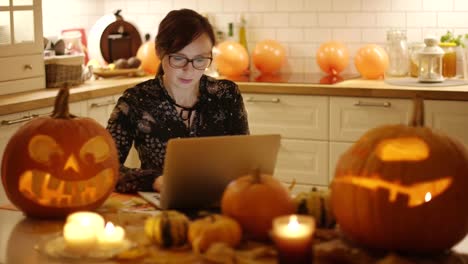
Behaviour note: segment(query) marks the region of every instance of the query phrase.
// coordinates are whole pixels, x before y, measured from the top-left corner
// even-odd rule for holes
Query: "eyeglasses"
[[[188,63],[192,63],[193,68],[194,68],[198,70],[204,70],[210,65],[212,61],[212,57],[197,57],[192,59],[188,59],[187,57],[179,55],[177,55],[171,54],[173,55],[168,55],[169,59],[169,65],[174,68],[177,69],[184,68]]]

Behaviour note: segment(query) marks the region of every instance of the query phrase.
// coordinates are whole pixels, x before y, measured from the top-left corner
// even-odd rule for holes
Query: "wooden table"
[[[276,252],[272,244],[262,244],[249,242],[236,251],[223,247],[218,247],[209,252],[209,256],[198,256],[192,253],[189,247],[176,250],[162,250],[153,245],[148,244],[143,232],[143,222],[151,214],[158,211],[149,211],[149,205],[138,198],[127,196],[114,196],[106,202],[104,206],[98,210],[106,219],[124,227],[129,239],[143,246],[147,253],[144,258],[134,259],[130,261],[116,260],[109,260],[97,262],[106,264],[125,263],[231,263],[232,259],[236,258],[237,263],[250,263],[269,264],[277,263],[275,256]],[[59,235],[63,227],[63,221],[57,220],[42,220],[26,218],[20,211],[2,208],[0,212],[0,263],[11,264],[39,264],[50,263],[54,264],[79,263],[84,262],[51,258],[44,254],[40,246],[50,239]],[[454,247],[454,254],[444,256],[439,259],[432,257],[423,259],[405,258],[392,254],[376,254],[354,247],[340,239],[331,239],[336,235],[325,231],[317,238],[315,247],[316,259],[315,263],[339,263],[343,264],[350,263],[354,264],[377,263],[381,264],[392,263],[422,263],[426,264],[435,263],[468,263],[468,256],[462,253],[468,253],[468,237]],[[214,262],[213,259],[220,260],[224,259],[225,262]],[[404,262],[410,260],[414,262]]]

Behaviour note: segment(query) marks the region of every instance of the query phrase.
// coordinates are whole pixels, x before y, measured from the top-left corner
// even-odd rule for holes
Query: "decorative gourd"
[[[10,201],[28,216],[47,218],[62,218],[75,211],[95,209],[103,203],[113,190],[118,176],[119,164],[115,144],[111,136],[105,128],[91,118],[80,118],[68,113],[68,102],[69,92],[67,87],[60,90],[56,99],[52,116],[35,118],[24,125],[12,136],[5,149],[2,162],[2,180],[5,191]]]
[[[330,207],[330,190],[319,190],[313,187],[312,190],[308,192],[302,192],[295,196],[293,200],[296,205],[298,215],[299,214],[304,214],[313,216],[315,218],[315,222],[318,228],[334,228],[336,222],[333,215],[332,211]]]
[[[468,211],[465,207],[468,203],[468,158],[466,149],[462,144],[441,133],[423,126],[423,104],[421,99],[416,99],[414,116],[410,125],[390,125],[378,127],[367,132],[349,149],[341,157],[338,162],[334,179],[331,186],[331,203],[334,214],[341,229],[346,236],[364,245],[376,248],[412,252],[431,252],[449,249],[465,237],[468,231]]]
[[[236,247],[240,243],[242,236],[242,230],[240,224],[230,217],[217,214],[213,214],[194,221],[189,225],[188,238],[193,248],[194,252],[205,252],[213,243],[223,243],[231,247]]]
[[[155,216],[149,217],[145,222],[145,226],[144,228],[146,236],[153,242],[159,246],[167,248],[172,247],[176,247],[183,246],[187,241],[187,234],[190,222],[187,216],[182,213],[175,211],[170,210],[168,211],[163,211],[159,214]]]
[[[282,215],[291,214],[295,212],[295,206],[286,188],[277,180],[270,175],[261,173],[256,171],[232,181],[226,188],[223,194],[221,204],[222,213],[232,217],[240,223],[244,232],[252,239],[257,240],[265,240],[269,239],[269,232],[272,227],[272,220],[276,217]]]

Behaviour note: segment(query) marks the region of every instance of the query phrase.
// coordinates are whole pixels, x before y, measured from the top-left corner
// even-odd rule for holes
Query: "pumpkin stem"
[[[422,98],[420,97],[415,97],[413,101],[414,105],[413,114],[412,119],[410,123],[410,126],[418,127],[419,125],[420,127],[424,126],[424,103]]]
[[[261,172],[259,168],[258,168],[254,170],[252,174],[253,182],[254,183],[260,183],[261,181]]]
[[[67,82],[59,91],[54,104],[54,109],[51,115],[51,117],[55,118],[64,119],[70,119],[76,117],[76,116],[69,113],[69,86]]]

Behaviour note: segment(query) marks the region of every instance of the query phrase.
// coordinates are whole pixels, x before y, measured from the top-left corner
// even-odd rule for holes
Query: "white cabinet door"
[[[342,154],[350,148],[354,143],[342,142],[330,142],[329,145],[329,184],[332,181],[335,174],[335,171],[337,163]]]
[[[413,108],[413,104],[412,100],[406,99],[363,98],[353,97],[330,97],[330,141],[337,141],[352,142],[356,141],[366,132],[370,129],[385,124],[408,124],[412,114]]]
[[[425,117],[426,125],[442,132],[459,140],[468,147],[468,101],[460,101],[424,100],[425,108]]]
[[[325,185],[328,185],[328,143],[325,141],[299,140],[293,139],[282,139],[274,174],[277,179],[290,184],[294,178],[298,184]]]
[[[115,96],[104,96],[106,97],[101,97],[88,100],[87,103],[87,116],[94,119],[104,127],[108,126],[107,125],[108,120],[115,106],[117,101],[114,97]]]
[[[284,138],[328,140],[328,97],[324,96],[307,96],[285,95],[259,94],[243,94],[243,96],[248,114],[249,126],[252,134],[265,134],[278,133]]]

